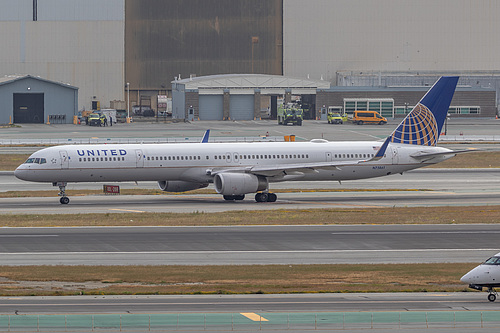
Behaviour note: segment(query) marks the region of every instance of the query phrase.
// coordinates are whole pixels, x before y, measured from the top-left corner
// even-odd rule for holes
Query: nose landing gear
[[[70,200],[67,196],[66,197],[65,191],[67,184],[67,182],[56,182],[58,183],[53,183],[54,186],[58,186],[60,190],[61,191],[57,194],[61,197],[60,199],[60,203],[63,204],[68,204]]]

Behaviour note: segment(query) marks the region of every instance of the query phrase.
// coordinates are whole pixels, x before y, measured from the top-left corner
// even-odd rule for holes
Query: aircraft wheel
[[[496,299],[496,295],[494,294],[490,294],[488,295],[488,299],[490,302],[494,302]]]
[[[255,201],[258,202],[267,202],[268,198],[268,194],[266,193],[256,193],[255,197]]]
[[[68,197],[61,197],[60,199],[60,203],[63,204],[68,204],[70,200]]]
[[[245,196],[244,194],[242,195],[238,195],[234,196],[234,200],[244,200]]]
[[[277,195],[273,193],[270,193],[269,192],[267,201],[270,202],[275,202],[277,199]]]
[[[224,200],[228,201],[235,200],[234,196],[230,195],[225,195],[223,196]]]

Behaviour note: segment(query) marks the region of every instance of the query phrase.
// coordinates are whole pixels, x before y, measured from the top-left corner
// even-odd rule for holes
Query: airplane
[[[208,130],[200,143],[63,145],[42,149],[32,154],[14,173],[18,179],[35,182],[47,182],[59,187],[60,204],[70,203],[65,191],[68,182],[157,181],[160,189],[169,192],[182,192],[206,187],[213,182],[217,193],[222,195],[225,200],[243,200],[246,194],[255,193],[256,202],[275,202],[278,196],[270,191],[269,183],[289,181],[337,181],[372,178],[395,174],[441,162],[467,150],[450,150],[436,145],[458,82],[458,77],[448,76],[439,79],[385,141],[350,141],[332,142],[322,139],[314,139],[309,142],[208,143]]]
[[[497,253],[496,255],[488,259],[483,263],[473,269],[463,276],[460,280],[465,283],[469,283],[469,288],[474,289],[481,291],[485,288],[487,288],[488,294],[487,298],[490,302],[494,302],[498,294],[494,289],[496,287],[500,287],[500,253]]]

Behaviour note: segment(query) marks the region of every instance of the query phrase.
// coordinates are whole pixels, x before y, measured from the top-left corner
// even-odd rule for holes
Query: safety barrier
[[[345,312],[311,313],[211,313],[204,314],[194,313],[162,314],[105,314],[83,315],[0,315],[0,331],[49,332],[102,331],[185,331],[195,330],[217,331],[304,330],[337,330],[406,329],[410,328],[423,329],[458,328],[468,328],[472,329],[500,327],[500,311],[434,311],[430,312],[416,311],[406,312]]]
[[[0,145],[41,145],[80,144],[96,144],[100,143],[115,144],[127,144],[132,143],[136,144],[157,143],[171,143],[200,142],[202,138],[198,137],[168,138],[88,138],[53,139],[0,139]],[[208,142],[284,142],[284,136],[262,136],[260,137],[211,137]]]

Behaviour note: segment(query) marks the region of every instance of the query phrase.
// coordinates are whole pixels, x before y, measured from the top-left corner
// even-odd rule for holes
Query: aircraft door
[[[332,156],[331,152],[326,152],[325,154],[326,162],[328,162],[332,161]]]
[[[61,169],[68,169],[69,167],[69,158],[67,152],[68,151],[60,151],[61,165]]]
[[[231,153],[226,153],[226,162],[229,163],[231,162]]]
[[[399,164],[399,158],[398,149],[397,147],[393,147],[392,150],[392,164]]]
[[[238,163],[239,161],[239,157],[238,153],[233,153],[233,158],[234,162]]]
[[[144,167],[144,156],[142,150],[138,149],[136,149],[136,167],[140,168]]]

